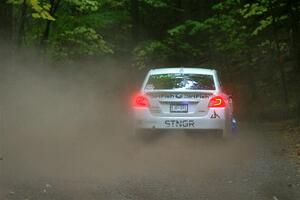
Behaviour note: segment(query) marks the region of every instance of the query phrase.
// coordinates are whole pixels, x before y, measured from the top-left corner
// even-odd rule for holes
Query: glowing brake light
[[[135,96],[133,100],[133,106],[138,107],[148,107],[149,103],[147,97],[141,94],[139,94]]]
[[[210,99],[208,106],[209,107],[216,107],[214,108],[219,107],[225,107],[226,103],[225,105],[225,101],[223,97],[219,96],[214,96],[214,97]]]

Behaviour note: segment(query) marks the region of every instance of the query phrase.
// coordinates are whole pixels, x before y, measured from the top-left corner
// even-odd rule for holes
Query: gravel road
[[[300,199],[300,174],[296,167],[287,157],[285,147],[279,132],[269,130],[258,125],[254,126],[245,125],[240,129],[238,138],[232,141],[220,141],[205,137],[192,136],[182,133],[169,133],[148,138],[134,137],[130,135],[122,135],[120,139],[116,137],[106,137],[102,140],[101,136],[95,136],[78,141],[67,147],[61,148],[65,144],[42,144],[40,149],[35,149],[29,152],[19,151],[18,160],[8,157],[1,161],[1,199],[13,200],[22,199],[50,199],[110,199],[115,200],[140,199],[191,199],[204,200],[208,199],[281,200],[295,200]],[[51,145],[55,145],[56,151],[47,152]]]

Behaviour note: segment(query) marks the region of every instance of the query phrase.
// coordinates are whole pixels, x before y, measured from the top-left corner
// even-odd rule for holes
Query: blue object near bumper
[[[231,131],[232,133],[236,133],[237,131],[237,122],[235,118],[232,118],[231,123]]]

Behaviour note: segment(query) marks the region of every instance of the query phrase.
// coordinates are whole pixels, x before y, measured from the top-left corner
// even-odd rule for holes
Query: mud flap
[[[235,118],[233,117],[231,120],[231,133],[232,135],[236,135],[237,133],[237,122]]]

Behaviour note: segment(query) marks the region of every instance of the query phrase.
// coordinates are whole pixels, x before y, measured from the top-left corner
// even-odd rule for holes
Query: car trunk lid
[[[208,110],[209,97],[213,95],[213,91],[176,91],[172,90],[168,91],[151,91],[145,92],[149,99],[149,109],[152,114],[158,116],[188,116],[203,116],[207,114]]]

